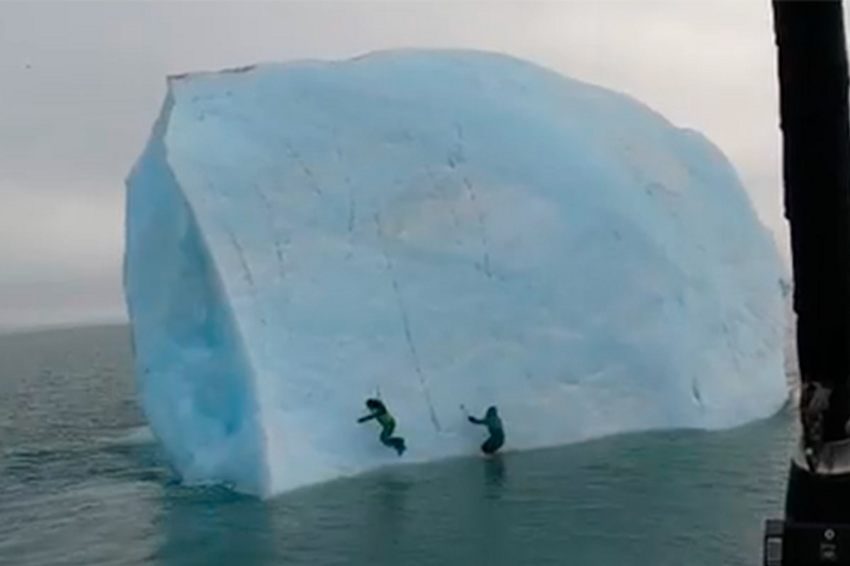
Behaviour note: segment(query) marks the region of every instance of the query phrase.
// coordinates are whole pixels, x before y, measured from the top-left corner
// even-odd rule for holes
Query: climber
[[[481,445],[482,452],[489,455],[493,454],[504,444],[505,436],[502,422],[495,406],[490,406],[487,410],[484,419],[478,419],[472,416],[468,416],[468,420],[472,423],[486,426],[490,435],[488,439]]]
[[[392,437],[395,427],[395,420],[387,409],[383,402],[374,398],[368,398],[365,403],[371,414],[358,419],[357,423],[363,423],[372,419],[376,419],[382,428],[380,436],[380,441],[385,445],[394,448],[400,457],[406,449],[404,438],[399,437]]]

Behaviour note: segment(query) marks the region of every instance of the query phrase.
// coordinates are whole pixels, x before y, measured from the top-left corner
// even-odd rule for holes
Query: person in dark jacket
[[[472,423],[486,426],[490,435],[488,439],[481,445],[481,449],[485,454],[492,455],[504,444],[505,436],[503,425],[495,406],[489,406],[483,419],[478,419],[472,416],[468,416],[468,420]]]

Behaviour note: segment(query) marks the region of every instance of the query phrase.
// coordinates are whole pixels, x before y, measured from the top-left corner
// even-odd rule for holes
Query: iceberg
[[[506,427],[508,450],[548,447],[621,432],[677,427],[719,429],[770,416],[782,407],[788,395],[783,369],[785,317],[780,281],[784,274],[777,250],[728,159],[700,133],[676,126],[635,100],[508,56],[476,51],[404,50],[375,53],[348,61],[272,64],[170,77],[165,102],[145,149],[127,179],[125,282],[139,394],[150,426],[181,478],[188,482],[220,482],[262,497],[392,464],[476,454],[484,435],[465,418],[496,404]],[[380,396],[393,414],[409,449],[402,457],[379,443],[376,425],[355,423],[372,396]]]

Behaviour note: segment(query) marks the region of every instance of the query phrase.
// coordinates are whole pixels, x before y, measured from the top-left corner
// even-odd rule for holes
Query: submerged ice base
[[[520,449],[562,444],[611,433],[665,427],[724,428],[773,414],[786,400],[782,347],[785,326],[778,255],[728,160],[700,134],[677,128],[634,100],[502,55],[456,51],[385,52],[345,62],[281,64],[175,77],[147,147],[128,180],[125,286],[133,330],[138,387],[149,422],[181,476],[191,482],[225,482],[263,496],[396,462],[423,461],[476,452],[485,434],[467,422],[462,406],[477,414],[496,404],[507,428],[507,448]],[[375,423],[356,425],[367,397],[379,395],[394,414],[409,449],[402,459],[378,442]]]

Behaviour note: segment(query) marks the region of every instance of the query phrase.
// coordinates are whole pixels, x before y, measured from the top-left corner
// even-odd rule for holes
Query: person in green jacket
[[[405,440],[401,437],[392,437],[396,424],[395,420],[382,401],[374,398],[368,398],[365,403],[370,414],[358,419],[357,423],[363,423],[373,419],[377,420],[382,429],[380,436],[380,440],[383,444],[396,450],[400,457],[406,449]]]

